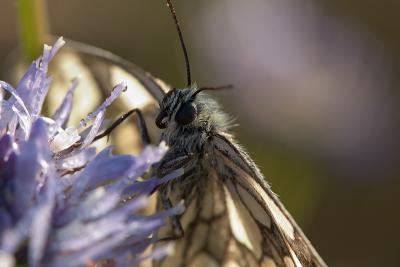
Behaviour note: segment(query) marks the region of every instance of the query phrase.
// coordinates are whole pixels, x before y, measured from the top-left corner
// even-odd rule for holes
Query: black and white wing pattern
[[[300,228],[278,198],[271,190],[265,179],[246,152],[238,145],[235,142],[230,135],[222,133],[215,137],[215,146],[216,152],[222,157],[226,167],[231,174],[225,183],[229,191],[232,202],[242,210],[243,217],[251,217],[252,221],[258,227],[251,226],[246,229],[255,229],[252,236],[262,236],[259,248],[262,252],[262,258],[272,260],[276,266],[327,266],[315,250]]]
[[[204,153],[211,159],[210,166],[206,166],[207,173],[203,173],[202,179],[195,173],[196,181],[185,176],[185,181],[177,182],[177,188],[172,185],[169,192],[169,197],[174,205],[183,197],[187,206],[187,210],[180,218],[181,225],[184,230],[184,236],[175,241],[175,253],[155,265],[160,266],[180,266],[184,267],[209,266],[239,267],[244,266],[254,267],[259,266],[267,267],[279,266],[290,267],[294,266],[317,267],[326,265],[274,193],[270,189],[258,169],[250,158],[234,141],[230,135],[221,132],[210,139],[210,149]],[[206,158],[201,162],[208,162]]]

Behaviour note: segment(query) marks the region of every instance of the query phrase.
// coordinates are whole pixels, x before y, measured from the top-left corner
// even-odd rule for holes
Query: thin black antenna
[[[203,91],[209,90],[210,91],[223,90],[228,89],[232,89],[233,87],[233,85],[229,84],[230,85],[226,85],[217,87],[202,87],[198,89],[197,90],[197,91],[190,97],[194,100],[197,94]]]
[[[185,61],[187,78],[187,86],[190,86],[191,84],[191,79],[190,66],[189,59],[186,47],[184,41],[181,29],[180,28],[179,23],[177,18],[175,9],[171,2],[171,0],[166,0],[167,4],[167,5],[169,8],[175,24],[178,34],[181,46],[182,47]]]

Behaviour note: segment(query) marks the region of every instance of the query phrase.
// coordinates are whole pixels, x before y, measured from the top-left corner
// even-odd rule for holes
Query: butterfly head
[[[163,129],[188,128],[210,128],[210,126],[218,126],[222,128],[226,121],[224,113],[221,112],[217,102],[202,92],[207,88],[198,88],[194,86],[193,87],[181,89],[173,89],[166,94],[160,104],[160,111],[155,121],[158,128]]]

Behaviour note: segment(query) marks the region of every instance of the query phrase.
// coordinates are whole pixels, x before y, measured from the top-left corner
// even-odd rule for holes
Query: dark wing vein
[[[263,234],[263,241],[264,251],[270,251],[268,257],[272,255],[277,265],[280,266],[279,257],[288,266],[327,266],[315,250],[300,228],[270,188],[254,163],[244,150],[234,142],[230,135],[222,133],[212,138],[215,145],[216,153],[215,157],[224,159],[216,168],[225,174],[225,182],[228,186],[230,192],[238,195],[238,199],[250,213]]]

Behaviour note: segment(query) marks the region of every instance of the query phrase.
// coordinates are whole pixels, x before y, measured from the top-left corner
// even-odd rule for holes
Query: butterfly
[[[166,258],[154,262],[154,266],[272,266],[319,266],[327,266],[297,224],[278,198],[273,192],[258,168],[246,151],[240,146],[229,131],[229,119],[215,100],[205,93],[210,90],[217,90],[222,88],[197,87],[191,83],[189,61],[181,32],[172,3],[168,0],[183,49],[188,72],[188,86],[182,89],[172,88],[133,64],[106,51],[70,42],[71,48],[91,70],[99,88],[110,88],[116,77],[128,83],[128,87],[135,88],[135,97],[143,98],[139,109],[131,110],[137,114],[139,133],[147,143],[151,140],[147,125],[156,125],[161,131],[159,140],[167,143],[169,150],[161,161],[152,168],[159,177],[181,167],[185,170],[183,175],[160,187],[158,194],[158,209],[165,209],[177,205],[183,200],[187,209],[182,215],[172,218],[167,226],[159,233],[160,243],[169,242],[174,243],[174,253]],[[128,116],[123,116],[98,138],[108,135]]]

